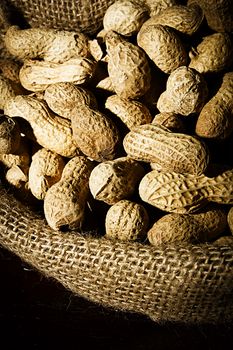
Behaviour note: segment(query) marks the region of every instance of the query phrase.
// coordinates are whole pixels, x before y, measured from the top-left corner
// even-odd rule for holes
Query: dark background
[[[212,325],[206,324],[198,325],[178,324],[174,323],[158,324],[141,315],[120,312],[104,308],[74,295],[57,282],[42,275],[23,262],[16,256],[0,247],[0,326],[1,344],[6,344],[1,349],[9,349],[22,347],[26,349],[92,349],[144,349],[182,349],[203,349],[207,350],[232,348],[233,342],[233,325],[227,324]]]

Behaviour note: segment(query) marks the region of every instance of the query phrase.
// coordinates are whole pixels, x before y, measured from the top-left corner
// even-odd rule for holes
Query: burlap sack
[[[137,243],[125,243],[108,241],[104,238],[94,238],[88,235],[82,235],[76,232],[62,233],[56,233],[50,229],[43,218],[19,202],[1,186],[0,191],[0,244],[49,277],[53,277],[73,292],[90,300],[117,309],[138,312],[147,315],[157,322],[174,321],[193,323],[219,323],[233,320],[233,242],[221,245],[205,244],[195,246],[190,244],[171,245],[161,248],[157,248]],[[111,1],[105,0],[86,1],[64,0],[35,0],[31,1],[13,0],[11,2],[22,12],[31,25],[36,26],[41,25],[50,27],[77,28],[94,31],[95,23],[100,23],[106,7]]]

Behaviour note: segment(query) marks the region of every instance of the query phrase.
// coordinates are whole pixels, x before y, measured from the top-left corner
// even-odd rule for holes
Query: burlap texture
[[[7,191],[0,187],[0,244],[49,277],[53,277],[73,292],[95,302],[118,309],[142,313],[159,322],[174,321],[193,323],[209,322],[214,323],[229,321],[233,319],[233,246],[230,242],[222,246],[208,245],[170,245],[160,249],[144,244],[114,242],[77,233],[57,233],[51,230],[43,219],[35,213],[21,204]],[[6,3],[13,4],[24,16],[31,26],[42,26],[69,29],[80,29],[93,34],[101,24],[103,14],[109,4],[113,2],[109,0],[78,1],[72,0],[13,0]]]
[[[14,197],[1,188],[0,193],[1,202],[0,213],[0,244],[13,252],[47,276],[55,278],[66,287],[81,296],[98,303],[118,309],[142,313],[159,322],[174,321],[193,323],[200,323],[207,322],[214,323],[232,320],[233,310],[233,245],[216,246],[212,245],[171,245],[160,249],[147,245],[132,243],[111,242],[104,238],[94,238],[76,233],[57,233],[50,229],[44,220],[15,200]]]

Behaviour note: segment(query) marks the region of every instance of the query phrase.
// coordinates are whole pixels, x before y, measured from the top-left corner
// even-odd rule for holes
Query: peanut
[[[179,133],[172,133],[171,131],[160,125],[150,124],[147,124],[136,127],[126,135],[123,141],[123,145],[126,152],[133,159],[140,161],[157,163],[161,166],[163,170],[181,173],[187,173],[199,175],[205,171],[209,162],[209,153],[204,143],[193,136]]]
[[[216,239],[220,235],[223,233],[227,226],[227,215],[224,209],[217,207],[209,208],[199,213],[189,214],[179,214],[173,213],[165,215],[157,221],[154,224],[150,229],[147,234],[149,242],[153,245],[157,246],[158,245],[181,241],[186,242],[198,243],[212,241]]]
[[[105,107],[122,120],[122,122],[126,125],[128,129],[132,129],[135,126],[150,123],[152,119],[150,112],[147,107],[140,102],[138,101],[129,100],[125,99],[122,98],[117,95],[113,95],[109,97],[108,97],[105,103]]]
[[[159,25],[168,26],[180,32],[185,34],[190,35],[194,34],[199,28],[202,22],[204,16],[202,11],[199,6],[190,6],[190,7],[182,5],[177,5],[175,6],[168,7],[162,11],[156,16],[152,17],[143,24],[143,31],[147,27],[154,25]]]
[[[168,78],[166,90],[160,96],[157,103],[157,107],[160,112],[171,112],[187,116],[191,114],[198,113],[200,112],[206,101],[208,94],[208,88],[205,80],[202,75],[193,69],[188,67],[182,66],[173,71]]]
[[[130,36],[136,34],[139,30],[143,23],[147,20],[149,16],[147,8],[142,4],[137,1],[133,0],[116,0],[113,4],[109,6],[104,16],[103,21],[104,31],[110,31],[112,30],[122,35],[126,36]]]
[[[146,233],[149,223],[149,218],[146,209],[140,204],[127,200],[121,200],[110,207],[106,215],[105,223],[105,227],[106,231],[105,236],[107,238],[114,239],[118,239],[124,241],[132,240],[130,241],[141,240],[146,237]]]
[[[4,167],[9,168],[7,169],[14,167],[12,166],[17,166],[21,168],[21,169],[25,169],[29,168],[30,160],[31,162],[30,151],[30,146],[28,141],[25,137],[21,137],[19,146],[15,152],[14,153],[4,154],[0,154],[0,162]]]
[[[192,213],[205,206],[209,202],[213,202],[221,204],[233,204],[233,171],[231,170],[226,171],[216,177],[210,178],[203,174],[199,175],[187,174],[181,174],[173,172],[160,172],[156,170],[152,170],[143,177],[139,185],[139,194],[142,200],[162,210],[182,214]]]
[[[70,119],[70,111],[74,108],[80,104],[84,104],[93,108],[97,108],[97,102],[95,96],[91,92],[86,89],[77,86],[72,83],[58,83],[56,84],[52,84],[47,87],[44,94],[44,98],[51,110],[55,113],[65,118]]]
[[[37,141],[41,146],[61,155],[65,157],[72,157],[75,155],[79,154],[78,148],[73,139],[71,125],[70,121],[57,116],[52,115],[44,102],[35,98],[28,96],[17,96],[9,101],[5,107],[5,113],[11,117],[17,116],[27,120],[30,124],[33,130],[33,132]]]
[[[232,133],[233,129],[233,72],[227,72],[223,77],[222,83],[219,89],[215,95],[205,104],[198,117],[196,124],[196,134],[203,138],[220,139],[225,139]]]
[[[230,67],[233,62],[233,41],[229,33],[215,33],[205,37],[199,45],[195,49],[191,50],[189,54],[191,59],[189,67],[194,69],[200,73],[216,73],[226,69]]]
[[[150,73],[150,69],[147,57],[141,48],[123,39],[115,33],[109,32],[107,35],[106,40],[107,52],[109,57],[108,62],[108,72],[113,86],[115,90],[116,94],[123,98],[134,99],[138,98],[143,95],[149,89],[151,80]]]
[[[233,234],[233,207],[231,207],[228,213],[227,218],[228,225],[232,234]]]
[[[142,48],[159,69],[164,72],[169,74],[179,67],[187,64],[188,60],[188,56],[182,43],[180,39],[176,33],[173,29],[167,26],[157,25],[153,25],[145,26],[143,25],[137,35],[137,40],[138,46]]]
[[[162,112],[164,113],[159,113],[155,115],[155,116],[151,122],[152,124],[159,125],[163,126],[173,132],[184,133],[185,133],[185,129],[186,129],[181,116],[178,114],[171,112]]]
[[[20,83],[19,76],[19,72],[22,65],[17,61],[12,59],[1,59],[0,62],[0,70],[3,76],[8,79],[18,84]]]
[[[171,6],[173,6],[177,4],[177,1],[175,0],[144,0],[145,6],[146,4],[149,9],[150,17],[156,16],[157,15],[162,11],[167,8]]]
[[[19,147],[21,135],[20,134],[20,129],[17,121],[7,116],[1,114],[0,119],[0,154],[5,154],[14,153]]]
[[[76,84],[82,84],[90,80],[94,73],[95,67],[95,62],[89,59],[85,58],[74,58],[76,59],[71,59],[62,63],[57,63],[42,61],[35,61],[31,60],[25,61],[19,73],[20,82],[25,89],[35,92],[44,90],[51,84],[66,82],[70,82]]]
[[[29,168],[28,181],[29,187],[32,193],[37,199],[42,200],[45,198],[46,193],[51,186],[60,180],[65,163],[61,156],[49,150],[42,148],[33,154],[31,163]]]
[[[134,160],[127,157],[121,157],[115,159],[111,161],[106,161],[99,164],[93,169],[90,176],[89,183],[90,190],[92,194],[95,199],[103,201],[110,205],[117,203],[119,200],[126,199],[132,196],[135,191],[138,184],[140,180],[145,173],[143,168],[140,163]]]
[[[0,74],[0,110],[4,110],[6,104],[9,99],[16,96],[19,91],[17,91],[16,87],[11,80],[3,76],[3,74]]]
[[[44,213],[49,226],[55,230],[61,230],[63,227],[71,229],[81,229],[84,222],[86,202],[89,191],[88,184],[89,177],[92,167],[92,162],[84,156],[77,156],[68,161],[68,162],[64,168],[60,181],[51,186],[46,193],[44,200]]]
[[[5,175],[5,178],[8,183],[15,188],[20,189],[26,189],[28,184],[28,168],[24,168],[20,167],[17,165],[13,165],[12,167],[8,169]]]
[[[6,47],[11,54],[17,58],[22,60],[29,59],[42,59],[46,61],[57,63],[62,63],[68,60],[81,57],[89,57],[88,37],[82,33],[71,31],[60,31],[55,29],[41,28],[37,28],[21,29],[16,26],[11,26],[7,31],[5,37],[5,43]]]
[[[99,162],[115,158],[119,145],[120,139],[119,132],[113,121],[108,117],[104,114],[85,105],[80,105],[70,111],[71,124],[73,133],[73,139],[83,153],[90,158]]]

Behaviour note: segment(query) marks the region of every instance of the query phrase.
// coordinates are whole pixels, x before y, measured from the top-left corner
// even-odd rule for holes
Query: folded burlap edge
[[[91,301],[107,307],[144,314],[158,322],[217,323],[227,322],[233,319],[233,246],[229,245],[215,246],[211,244],[203,245],[180,244],[157,248],[145,244],[117,242],[108,240],[103,237],[99,238],[74,232],[54,232],[39,215],[22,204],[2,187],[0,187],[0,244],[18,256],[46,276],[54,278],[74,293]]]

